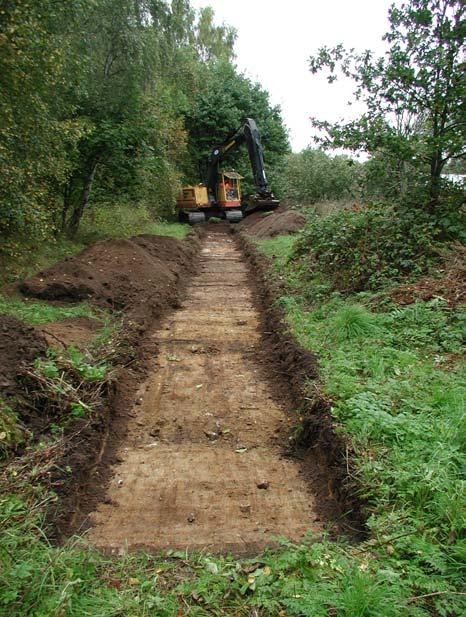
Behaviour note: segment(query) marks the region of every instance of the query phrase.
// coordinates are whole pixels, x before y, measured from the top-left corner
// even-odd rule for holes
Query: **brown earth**
[[[355,539],[360,539],[366,536],[367,504],[358,496],[357,471],[354,463],[355,455],[351,446],[342,434],[331,413],[331,401],[322,394],[319,380],[318,361],[317,357],[298,343],[288,327],[283,309],[276,302],[277,298],[290,293],[282,279],[273,275],[273,266],[271,260],[258,250],[256,244],[245,234],[239,234],[239,243],[245,256],[252,267],[254,287],[258,290],[256,301],[261,317],[263,331],[262,338],[262,352],[272,361],[269,370],[273,374],[271,383],[276,396],[289,398],[300,414],[300,430],[294,432],[291,442],[293,452],[302,454],[305,473],[310,482],[323,520],[334,521],[337,531]]]
[[[173,306],[177,304],[177,283],[182,272],[189,268],[195,254],[195,248],[189,244],[170,237],[149,235],[140,235],[127,239],[111,239],[99,242],[87,248],[77,255],[69,258],[41,272],[20,284],[19,289],[23,294],[47,300],[73,301],[88,300],[117,309],[130,311],[133,316],[155,317],[167,303]]]
[[[126,438],[114,444],[112,473],[106,493],[90,516],[92,526],[87,537],[96,547],[108,552],[119,553],[142,547],[154,551],[165,548],[182,548],[251,553],[271,544],[278,535],[298,541],[308,529],[317,533],[323,530],[322,511],[330,500],[325,490],[320,490],[318,504],[310,477],[317,472],[316,460],[303,462],[287,455],[284,446],[298,417],[290,399],[277,394],[272,382],[282,378],[272,370],[274,358],[267,357],[262,348],[263,325],[256,307],[248,268],[232,238],[222,232],[209,234],[203,243],[200,271],[189,287],[186,299],[178,310],[166,318],[152,336],[159,354],[151,360],[149,377],[136,394],[133,408],[126,411],[128,423]],[[99,470],[94,478],[94,490],[98,493],[104,477]]]
[[[390,296],[393,301],[399,304],[411,304],[419,300],[426,301],[436,297],[445,300],[451,306],[466,303],[466,247],[457,243],[454,251],[439,268],[436,276],[426,276],[422,277],[412,284],[403,284],[391,290]]]
[[[36,357],[45,355],[47,344],[42,334],[32,327],[26,325],[14,317],[7,315],[0,315],[0,394],[16,397],[22,395],[22,390],[17,378],[21,373],[24,366],[33,362]]]
[[[237,225],[237,229],[243,231],[247,234],[256,238],[261,239],[271,238],[280,235],[295,233],[299,231],[304,227],[306,220],[304,216],[291,209],[286,204],[280,206],[274,212],[266,214],[262,212],[256,212],[245,218],[242,222]]]
[[[59,538],[68,530],[70,518],[92,471],[102,458],[110,431],[120,411],[131,405],[133,393],[146,374],[146,355],[155,351],[145,337],[146,328],[170,309],[178,305],[187,281],[196,266],[199,245],[196,234],[190,233],[185,241],[155,236],[138,236],[129,240],[109,240],[90,247],[78,255],[43,271],[17,287],[27,294],[55,301],[89,300],[96,303],[126,309],[118,340],[111,340],[111,349],[101,351],[110,358],[113,369],[108,381],[89,393],[98,402],[94,412],[90,417],[68,421],[63,438],[55,447],[38,451],[31,460],[25,460],[22,469],[27,470],[32,463],[36,469],[35,480],[53,489],[59,498],[49,506],[46,519],[53,525],[54,535]],[[83,317],[45,325],[43,329],[28,327],[11,317],[0,315],[0,394],[8,396],[8,402],[18,413],[22,423],[34,439],[48,439],[50,431],[46,395],[39,383],[24,373],[25,366],[32,363],[37,356],[44,355],[48,344],[71,344],[84,345],[96,334],[98,322]],[[54,423],[58,413],[70,417],[65,399],[61,411],[54,406]],[[20,448],[15,454],[20,457],[28,455]],[[90,292],[82,295],[84,287]]]
[[[85,348],[96,336],[99,331],[102,327],[102,323],[98,320],[87,317],[74,317],[46,324],[37,328],[43,335],[46,341],[49,346],[63,348],[71,345],[81,349]]]

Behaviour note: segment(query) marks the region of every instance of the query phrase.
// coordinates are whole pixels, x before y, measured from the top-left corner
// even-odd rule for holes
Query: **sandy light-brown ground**
[[[165,319],[154,334],[159,351],[149,378],[141,388],[131,415],[127,437],[119,448],[106,497],[91,515],[92,526],[87,537],[93,545],[105,551],[118,553],[142,547],[152,551],[170,548],[206,549],[210,551],[248,553],[270,545],[278,535],[297,541],[307,530],[320,531],[321,524],[315,512],[313,496],[297,461],[283,455],[283,442],[290,429],[286,410],[275,401],[261,365],[260,352],[260,325],[248,276],[248,269],[231,237],[224,233],[212,233],[204,238],[199,273],[193,279],[182,307]]]

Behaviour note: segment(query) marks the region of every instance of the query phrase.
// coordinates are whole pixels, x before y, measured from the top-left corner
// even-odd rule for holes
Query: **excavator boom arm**
[[[247,118],[242,126],[234,133],[229,135],[225,141],[214,149],[210,155],[206,179],[206,185],[212,195],[216,195],[217,184],[218,180],[218,168],[219,164],[231,150],[245,142],[247,146],[249,157],[254,178],[255,187],[258,194],[264,197],[268,197],[272,194],[268,188],[265,170],[262,146],[260,139],[260,135],[255,121],[251,118]]]

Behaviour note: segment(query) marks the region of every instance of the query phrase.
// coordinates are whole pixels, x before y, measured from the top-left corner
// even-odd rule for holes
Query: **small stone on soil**
[[[270,485],[271,484],[267,481],[263,481],[257,484],[257,488],[262,489],[268,489]]]

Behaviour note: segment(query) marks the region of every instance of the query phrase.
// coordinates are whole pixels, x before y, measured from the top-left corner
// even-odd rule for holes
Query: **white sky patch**
[[[324,74],[312,75],[308,67],[308,58],[322,45],[332,46],[340,43],[358,50],[371,49],[381,55],[384,50],[383,34],[388,30],[388,9],[394,0],[288,0],[276,3],[269,0],[191,0],[192,7],[198,9],[209,4],[214,9],[217,23],[224,22],[235,27],[238,33],[236,48],[238,68],[254,81],[258,81],[270,93],[271,103],[281,105],[284,119],[290,133],[291,144],[294,151],[299,151],[310,144],[314,130],[308,117],[314,116],[321,120],[333,121],[357,117],[363,108],[359,103],[347,107],[354,90],[354,84],[346,80],[328,84]]]

